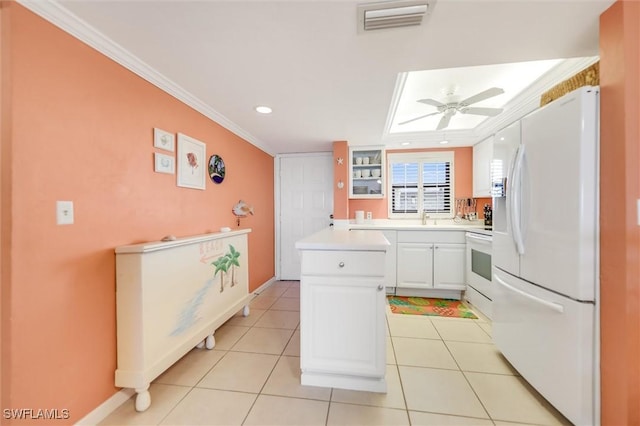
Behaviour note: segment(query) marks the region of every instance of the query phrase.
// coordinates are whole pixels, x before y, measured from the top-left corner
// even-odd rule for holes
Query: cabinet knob
[[[377,291],[381,291],[385,288],[384,287],[383,285],[378,285],[377,289],[379,290]]]
[[[343,268],[345,266],[344,262],[341,262],[337,265],[341,268]]]

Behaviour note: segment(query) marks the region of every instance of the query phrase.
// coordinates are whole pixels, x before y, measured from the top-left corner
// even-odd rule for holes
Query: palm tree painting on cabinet
[[[214,278],[220,271],[220,292],[224,292],[225,280],[225,273],[228,273],[231,268],[231,287],[235,286],[236,282],[235,273],[235,268],[241,266],[238,260],[241,254],[232,246],[234,245],[229,245],[229,252],[215,260],[211,265],[215,266]]]

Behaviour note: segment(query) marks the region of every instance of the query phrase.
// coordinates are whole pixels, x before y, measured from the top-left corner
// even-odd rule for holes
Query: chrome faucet
[[[425,210],[423,210],[422,215],[422,225],[426,225],[427,221],[427,220],[429,217],[429,216]]]

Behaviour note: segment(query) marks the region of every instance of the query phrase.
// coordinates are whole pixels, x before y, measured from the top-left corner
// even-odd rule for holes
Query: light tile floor
[[[299,282],[280,280],[252,300],[250,316],[245,318],[239,313],[215,332],[216,344],[214,350],[194,349],[153,382],[150,389],[153,404],[143,413],[136,413],[132,398],[103,420],[102,425],[444,425],[547,425],[570,424],[516,373],[491,342],[491,323],[480,315],[479,320],[387,314],[388,331],[387,346],[387,394],[380,394],[300,385]]]

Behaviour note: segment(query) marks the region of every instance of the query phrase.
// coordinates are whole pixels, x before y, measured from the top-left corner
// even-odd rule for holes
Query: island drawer
[[[385,252],[381,251],[357,251],[339,250],[335,251],[325,250],[304,250],[302,253],[301,269],[304,275],[324,275],[347,276],[384,276],[385,272]]]

